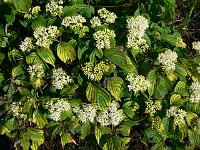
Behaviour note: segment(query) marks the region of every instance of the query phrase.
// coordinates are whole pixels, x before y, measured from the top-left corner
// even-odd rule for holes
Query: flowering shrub
[[[151,13],[154,6],[146,3],[137,2],[139,7],[125,15],[117,14],[106,8],[97,9],[79,0],[52,0],[48,1],[22,0],[4,0],[5,14],[0,25],[0,121],[0,133],[8,136],[13,140],[15,148],[27,150],[48,149],[48,145],[58,140],[63,149],[92,149],[115,150],[127,149],[131,147],[131,131],[138,127],[142,136],[142,142],[148,147],[155,150],[174,149],[193,149],[199,146],[200,140],[200,41],[195,41],[191,43],[193,47],[193,53],[187,50],[187,44],[183,41],[178,26],[171,26],[174,13],[175,3],[168,1],[161,5],[163,13],[157,21]]]

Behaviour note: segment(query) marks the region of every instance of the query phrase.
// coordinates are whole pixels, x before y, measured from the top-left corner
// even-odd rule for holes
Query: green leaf
[[[111,96],[110,95],[106,90],[102,88],[97,85],[94,85],[90,83],[89,84],[86,91],[86,96],[89,102],[96,103],[98,103],[96,104],[100,107],[105,107],[109,105],[111,100]]]
[[[193,120],[194,122],[198,117],[198,115],[192,112],[187,112],[186,114],[186,118],[185,116],[187,124],[190,126],[194,125],[193,124]]]
[[[26,55],[26,60],[27,64],[30,64],[28,65],[33,64],[42,64],[43,62],[37,54],[38,53],[33,52],[31,53],[27,56]]]
[[[88,48],[87,47],[83,47],[83,48],[78,47],[78,53],[77,51],[78,59],[81,60],[84,53]]]
[[[30,8],[31,8],[32,0],[13,0],[14,5],[17,11],[23,13],[28,13]]]
[[[150,82],[150,87],[148,88],[148,92],[151,97],[154,93],[155,88],[156,84],[157,78],[156,70],[155,69],[151,69],[153,70],[150,70],[147,76],[147,80],[151,81]]]
[[[42,113],[37,110],[35,110],[33,114],[33,122],[37,124],[40,128],[43,128],[48,122],[47,121],[42,114]]]
[[[164,17],[165,21],[169,21],[169,22],[173,21],[173,20],[175,16],[175,0],[162,0],[161,4],[164,8]]]
[[[89,122],[85,122],[85,124],[84,122],[81,128],[81,139],[83,139],[88,135],[89,135],[91,131],[91,127]]]
[[[144,133],[145,135],[148,139],[150,141],[153,143],[157,143],[161,141],[162,141],[162,137],[158,132],[157,130],[151,128],[147,128],[149,129],[146,129]]]
[[[130,134],[131,128],[136,125],[138,125],[138,121],[126,120],[124,121],[123,121],[119,129],[121,134],[124,136],[129,136]]]
[[[162,141],[156,144],[152,147],[151,148],[150,150],[164,150],[164,142]]]
[[[87,16],[85,17],[91,18],[91,15],[95,13],[95,11],[93,7],[89,5],[81,4],[77,5],[69,6],[65,6],[63,9],[63,16],[71,16],[81,13],[81,14],[85,14]]]
[[[63,133],[62,131],[61,139],[61,143],[64,148],[65,143],[66,144],[69,143],[75,143],[76,144],[75,140],[73,138],[70,133],[69,133],[65,131]]]
[[[179,105],[183,104],[184,101],[182,99],[180,94],[173,94],[170,99],[170,105],[176,105],[181,106]]]
[[[0,88],[2,85],[3,80],[4,82],[4,77],[2,73],[0,71]]]
[[[95,128],[95,136],[98,144],[101,145],[101,141],[100,143],[101,139],[101,138],[103,135],[111,133],[111,132],[110,128],[106,127],[98,127],[100,128],[96,127]]]
[[[112,77],[108,79],[107,86],[108,91],[112,94],[111,95],[117,99],[120,99],[121,98],[123,87],[122,89],[123,79],[119,77]]]
[[[52,65],[55,67],[55,63],[56,59],[52,51],[51,50],[47,50],[41,49],[37,51],[37,53],[43,61]]]
[[[21,65],[18,66],[13,68],[12,71],[12,77],[14,78],[21,75],[25,73]]]
[[[13,23],[15,20],[16,11],[12,9],[11,14],[9,15],[5,15],[6,21],[8,26],[13,24]]]
[[[175,71],[181,75],[183,76],[187,76],[187,70],[180,65],[176,65],[176,67]]]
[[[185,82],[181,81],[179,81],[176,85],[174,89],[174,92],[183,96],[188,96],[188,93],[186,89],[186,86]]]
[[[22,135],[22,139],[20,140],[21,142],[21,144],[23,148],[23,150],[29,150],[30,143],[30,139],[28,135],[26,134],[28,133],[23,133]]]
[[[192,146],[193,145],[198,145],[200,142],[200,136],[197,132],[190,130],[188,130],[188,134],[189,140]]]
[[[126,56],[121,50],[116,48],[111,48],[113,49],[108,49],[104,50],[104,56],[110,61],[117,65],[123,69],[126,69],[127,67],[127,63]]]
[[[31,149],[32,147],[32,149],[36,149],[38,147],[42,144],[44,143],[44,134],[43,130],[32,128],[29,127],[27,130],[27,134],[30,138],[32,141]]]
[[[76,52],[74,48],[73,48],[71,44],[64,42],[60,42],[57,47],[57,54],[60,59],[65,63],[71,62],[70,63],[76,59]]]
[[[35,30],[36,28],[41,26],[46,27],[46,21],[44,17],[45,16],[42,16],[38,18],[33,21],[31,25],[32,29]]]
[[[122,150],[123,149],[122,145],[122,141],[121,141],[120,137],[115,136],[111,136],[107,141],[107,142],[105,145],[104,143],[103,150]]]
[[[15,119],[13,118],[9,119],[6,123],[6,126],[7,128],[10,132],[16,129],[17,129],[17,123]]]

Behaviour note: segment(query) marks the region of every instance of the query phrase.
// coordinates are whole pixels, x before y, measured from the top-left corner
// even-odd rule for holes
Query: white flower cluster
[[[95,17],[97,16],[93,17],[90,21],[92,27],[102,26],[101,25],[101,19],[100,21],[99,17]]]
[[[127,19],[127,24],[128,32],[129,32],[127,36],[128,40],[127,45],[128,48],[132,48],[136,49],[143,45],[145,45],[148,47],[148,45],[146,45],[146,44],[146,40],[142,38],[145,34],[145,30],[149,27],[149,23],[147,19],[145,17],[141,16],[137,16],[137,17],[134,18],[134,17]]]
[[[149,114],[152,118],[154,115],[157,111],[157,110],[161,110],[162,106],[160,101],[158,100],[157,99],[154,103],[152,100],[149,100],[145,102],[146,104],[146,106],[145,113]]]
[[[46,105],[46,109],[47,107],[50,113],[49,118],[55,121],[59,121],[61,119],[60,116],[63,111],[67,111],[71,109],[70,104],[69,102],[62,100],[57,100],[56,102],[52,101],[47,102]]]
[[[76,16],[68,16],[63,19],[62,24],[64,26],[67,28],[68,27],[76,33],[74,34],[79,34],[79,37],[81,37],[85,36],[85,33],[89,31],[88,27],[87,26],[83,26],[83,23],[87,22],[86,21],[86,20],[82,15],[78,15]]]
[[[200,41],[196,41],[198,42],[193,42],[192,44],[192,48],[195,49],[200,55]]]
[[[31,66],[29,66],[28,71],[31,77],[36,76],[37,78],[41,78],[45,75],[43,66],[41,65],[43,64],[35,64]]]
[[[177,125],[181,126],[185,124],[185,120],[184,117],[186,117],[186,111],[182,110],[183,109],[179,109],[175,106],[174,106],[170,107],[170,108],[167,112],[167,117],[174,117],[174,124]]]
[[[94,33],[93,36],[96,41],[96,47],[99,49],[105,49],[103,48],[108,49],[110,49],[110,39],[114,38],[112,39],[116,38],[114,37],[116,36],[114,31],[112,30],[110,30],[106,28],[103,29],[105,30],[100,30]]]
[[[117,18],[116,14],[107,10],[106,8],[101,8],[103,9],[99,9],[98,12],[99,16],[103,19],[105,19],[103,20],[107,23],[114,23],[116,18]]]
[[[190,101],[190,102],[198,104],[199,102],[200,104],[200,83],[198,82],[193,82],[191,86],[190,87],[190,88],[192,92],[189,99]]]
[[[68,76],[62,68],[58,68],[60,69],[55,69],[53,70],[52,81],[53,86],[57,89],[62,89],[65,85],[69,84],[72,80],[71,78],[70,80],[70,76]]]
[[[155,117],[151,118],[152,120],[152,127],[157,130],[157,131],[161,133],[164,129],[164,126],[162,121],[160,117]]]
[[[113,101],[110,106],[105,109],[105,110],[100,112],[97,117],[97,121],[102,125],[100,126],[106,126],[110,125],[115,126],[119,125],[122,120],[123,120],[124,116],[123,117],[123,112],[122,110],[118,110],[119,104],[117,102]]]
[[[62,14],[63,10],[63,5],[62,7],[63,1],[61,0],[57,1],[53,0],[51,0],[50,3],[49,2],[46,6],[46,12],[50,12],[52,16],[60,16]]]
[[[23,40],[25,41],[22,41],[20,46],[19,46],[22,51],[25,52],[30,52],[34,47],[32,41],[33,39],[29,37],[27,37]]]
[[[200,62],[199,65],[197,68],[199,75],[200,73]]]
[[[169,49],[167,50],[163,53],[159,54],[158,58],[157,58],[159,62],[163,65],[163,68],[169,71],[174,71],[175,69],[176,64],[175,64],[177,61],[178,56],[176,52],[174,52]]]
[[[21,102],[12,102],[11,107],[11,111],[13,112],[13,116],[16,117],[25,119],[24,118],[27,116],[21,112],[23,111],[22,108]]]
[[[101,62],[94,66],[95,65],[91,62],[87,62],[85,66],[83,67],[82,68],[82,69],[84,73],[84,74],[88,76],[88,80],[89,79],[97,81],[100,81],[102,79],[104,72],[108,72],[109,68],[110,69],[109,65],[108,65],[103,61],[101,61]]]
[[[176,47],[182,48],[186,48],[186,45],[181,37],[181,36],[177,38],[176,41]]]
[[[76,112],[77,116],[82,123],[89,121],[93,123],[96,116],[96,111],[95,107],[91,104],[83,104],[82,108],[76,108],[75,114]]]
[[[129,80],[130,84],[129,86],[128,84],[129,91],[133,90],[135,92],[142,91],[142,92],[147,90],[150,85],[150,82],[147,80],[146,80],[144,76],[140,75],[135,76],[133,73],[129,73],[126,78],[128,82]]]
[[[55,39],[59,34],[59,29],[58,31],[57,26],[50,26],[46,28],[41,26],[39,27],[37,27],[34,32],[34,36],[37,40],[36,44],[39,46],[46,48],[48,48],[51,46],[49,45],[53,43],[53,39]]]
[[[41,10],[40,6],[37,6],[33,7],[31,11],[27,14],[24,15],[24,18],[33,19],[37,18],[39,11],[41,11]]]

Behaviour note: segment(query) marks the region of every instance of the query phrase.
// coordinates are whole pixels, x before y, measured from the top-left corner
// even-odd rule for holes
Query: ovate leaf
[[[126,56],[121,50],[116,48],[111,48],[113,49],[108,49],[104,50],[104,56],[110,61],[117,65],[123,69],[126,69],[127,67],[127,63]]]
[[[18,66],[13,68],[12,71],[12,77],[14,78],[23,74],[24,74],[24,71],[21,65]]]
[[[62,131],[61,139],[61,143],[64,148],[64,146],[65,144],[70,143],[76,143],[70,133],[66,132],[65,130],[63,133]]]
[[[123,89],[122,87],[123,81],[123,79],[119,77],[111,77],[113,78],[109,78],[107,83],[107,87],[108,91],[112,94],[111,95],[117,99],[120,99],[121,98],[121,94],[123,93],[121,93]]]
[[[40,128],[43,128],[47,123],[47,121],[42,114],[42,113],[37,110],[35,110],[33,114],[33,122],[37,124]]]
[[[51,50],[41,49],[37,51],[37,53],[43,61],[52,65],[55,67],[55,63],[56,59],[52,51]]]
[[[40,64],[44,62],[39,58],[40,57],[36,54],[38,53],[33,52],[31,53],[27,56],[26,55],[26,60],[27,64],[30,64],[28,65],[33,64]]]
[[[60,42],[57,47],[57,54],[60,59],[65,63],[74,61],[76,58],[76,54],[75,50],[71,44],[69,43],[64,42]]]
[[[170,105],[178,105],[178,106],[182,104],[184,101],[182,99],[180,94],[173,94],[170,99]]]
[[[13,0],[14,5],[17,11],[23,13],[28,13],[30,8],[31,8],[32,0]]]
[[[46,21],[44,17],[42,16],[38,18],[32,22],[31,26],[34,31],[36,28],[41,26],[46,27]]]
[[[82,125],[81,130],[81,139],[83,139],[88,135],[89,135],[91,131],[91,127],[89,122],[86,122]]]
[[[90,83],[89,84],[86,91],[86,96],[88,100],[89,101],[94,103],[96,102],[99,107],[105,107],[109,105],[111,100],[111,97],[109,93],[104,89],[96,85],[94,85]]]

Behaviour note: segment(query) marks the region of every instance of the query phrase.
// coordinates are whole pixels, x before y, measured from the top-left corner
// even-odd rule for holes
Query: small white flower
[[[200,104],[200,83],[196,82],[193,82],[191,86],[190,87],[192,94],[191,92],[190,99],[189,97],[190,102],[198,104],[199,102]]]
[[[101,22],[99,18],[97,17],[93,17],[90,21],[92,27],[94,27],[101,26]]]
[[[49,118],[50,118],[55,121],[59,121],[61,119],[60,116],[63,111],[67,111],[71,109],[70,104],[69,102],[62,100],[57,100],[56,102],[50,101],[46,103],[46,107],[47,107],[50,113]]]
[[[59,35],[59,29],[58,31],[57,26],[50,26],[46,28],[41,26],[39,27],[37,27],[34,32],[34,36],[37,40],[36,45],[41,46],[47,48],[49,48],[51,44],[52,44],[54,39]]]
[[[177,61],[178,56],[176,52],[174,52],[169,49],[167,50],[163,53],[159,54],[158,58],[157,58],[160,63],[163,64],[164,69],[171,71],[174,71],[175,69],[176,64],[175,64]]]
[[[177,125],[181,125],[181,126],[185,124],[185,119],[184,119],[186,116],[186,111],[182,110],[183,109],[179,109],[175,106],[174,106],[170,107],[170,108],[167,112],[167,116],[170,117],[174,117],[174,121],[175,127]]]
[[[102,125],[100,126],[106,126],[111,125],[116,126],[120,124],[124,117],[123,115],[123,111],[122,110],[118,110],[119,104],[117,102],[113,101],[109,107],[108,107],[104,110],[99,112],[97,117],[97,121]]]
[[[91,104],[85,104],[82,106],[83,107],[77,110],[77,115],[79,119],[82,123],[89,121],[93,123],[96,116],[96,111],[95,107]]]
[[[69,76],[64,72],[62,68],[58,68],[60,69],[54,69],[53,71],[52,82],[53,86],[57,89],[61,89],[66,85],[68,84],[73,80],[69,77],[71,76]]]
[[[57,1],[51,0],[50,3],[49,2],[46,6],[46,12],[50,12],[52,16],[60,16],[62,14],[63,10],[63,6],[60,5],[64,3],[63,2],[62,0],[61,1]]]
[[[38,78],[41,78],[45,75],[44,70],[42,64],[35,64],[31,66],[29,66],[28,71],[29,73],[32,77],[35,76]]]
[[[142,91],[142,92],[147,90],[150,85],[150,82],[147,80],[146,80],[144,76],[140,75],[135,76],[133,73],[129,73],[126,78],[130,83],[130,85],[128,85],[129,91],[133,90],[135,92]]]
[[[84,67],[82,67],[82,70],[85,72],[83,73],[89,77],[87,78],[93,80],[97,81],[100,81],[102,79],[104,72],[108,72],[109,68],[110,68],[109,65],[108,65],[103,61],[101,61],[101,62],[95,65],[93,63],[89,62],[86,63]]]
[[[197,68],[199,75],[200,73],[200,63],[199,66]]]
[[[82,15],[79,15],[75,16],[68,16],[63,19],[62,24],[63,26],[68,27],[72,27],[73,28],[75,26],[84,26],[82,24],[86,22],[86,20]]]
[[[149,100],[145,102],[146,104],[145,114],[146,113],[150,115],[150,116],[154,116],[154,114],[158,111],[156,110],[161,110],[162,106],[160,101],[156,100],[158,101],[153,102],[152,100]]]
[[[107,10],[106,8],[101,8],[103,9],[99,9],[98,12],[99,16],[103,19],[104,19],[106,23],[114,23],[116,18],[117,18],[116,14]]]
[[[25,119],[26,115],[22,113],[23,111],[22,107],[21,102],[12,102],[11,106],[11,110],[13,114],[14,117],[19,117],[17,118]]]
[[[193,42],[192,44],[192,48],[195,49],[200,55],[200,41],[196,41],[198,42]]]
[[[20,49],[24,52],[30,52],[34,47],[32,43],[32,38],[28,37],[27,37],[24,39],[25,40],[21,42]]]
[[[127,20],[127,24],[128,32],[129,32],[127,36],[128,42],[127,41],[127,46],[128,48],[132,48],[137,49],[143,45],[146,44],[146,40],[144,39],[143,38],[145,34],[146,29],[149,27],[149,23],[147,19],[142,16],[137,16],[136,18],[132,17],[128,19]],[[147,49],[142,49],[145,50]]]
[[[93,36],[96,41],[96,47],[99,49],[110,49],[110,38],[115,38],[115,34],[113,30],[110,30],[106,28],[103,30],[101,30],[94,33]]]
[[[38,12],[41,11],[41,7],[40,6],[36,6],[32,8],[31,14],[35,16],[38,15]]]

